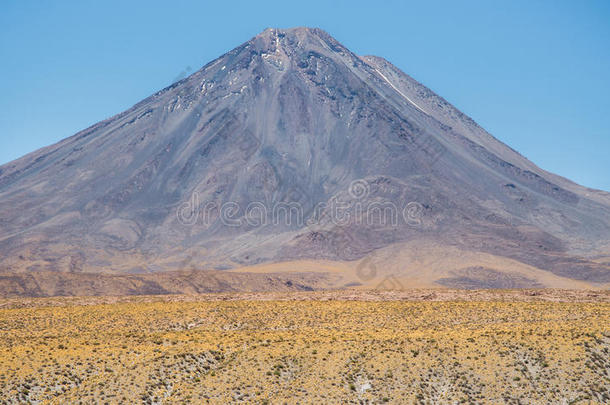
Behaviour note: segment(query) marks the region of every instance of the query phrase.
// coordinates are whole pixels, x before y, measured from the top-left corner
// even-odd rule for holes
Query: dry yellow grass
[[[181,300],[133,298],[110,304],[75,305],[74,300],[52,306],[46,301],[29,302],[27,307],[0,309],[0,403],[40,402],[45,403],[207,403],[247,402],[252,403],[449,403],[608,403],[610,399],[610,304],[606,302],[553,302],[461,301],[429,302],[337,300]]]

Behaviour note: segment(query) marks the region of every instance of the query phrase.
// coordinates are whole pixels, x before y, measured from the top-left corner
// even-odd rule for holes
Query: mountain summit
[[[583,187],[541,169],[493,137],[450,104],[381,57],[356,55],[318,28],[268,29],[182,80],[145,99],[128,110],[56,143],[0,167],[0,290],[5,294],[39,295],[116,292],[103,283],[121,276],[120,293],[174,292],[266,288],[262,274],[274,273],[273,285],[301,289],[352,286],[450,286],[455,287],[608,286],[610,282],[610,194]],[[191,286],[188,280],[213,273],[215,286]],[[181,271],[182,283],[169,282],[163,271]],[[287,273],[300,277],[287,280]]]

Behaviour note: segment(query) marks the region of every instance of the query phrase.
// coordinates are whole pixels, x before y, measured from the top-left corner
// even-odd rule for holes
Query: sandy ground
[[[536,301],[561,302],[610,302],[610,291],[594,290],[536,289],[502,290],[464,290],[442,289],[408,289],[397,291],[386,291],[349,289],[343,290],[308,292],[233,293],[186,295],[119,296],[91,297],[17,298],[0,300],[0,308],[19,308],[30,307],[107,304],[123,302],[187,302],[210,301],[357,301],[428,301],[436,302],[463,301],[471,302],[480,301],[486,302],[497,301],[531,302]]]

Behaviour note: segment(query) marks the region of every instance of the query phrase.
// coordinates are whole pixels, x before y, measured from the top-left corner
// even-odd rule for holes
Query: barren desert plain
[[[608,403],[610,399],[610,295],[609,291],[527,290],[482,290],[417,289],[401,291],[342,291],[111,297],[20,298],[0,300],[0,403],[69,403],[73,404],[166,403],[253,403],[257,404],[386,403],[568,403],[573,404]]]

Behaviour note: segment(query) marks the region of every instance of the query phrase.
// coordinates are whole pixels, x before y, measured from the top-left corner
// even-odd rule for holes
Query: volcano
[[[610,193],[586,188],[540,168],[498,140],[442,98],[379,56],[357,56],[322,30],[314,28],[269,29],[135,106],[57,143],[0,166],[0,295],[13,296],[185,293],[213,291],[246,291],[336,288],[404,288],[413,287],[514,288],[525,287],[608,288],[610,284]]]

